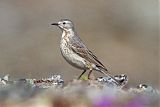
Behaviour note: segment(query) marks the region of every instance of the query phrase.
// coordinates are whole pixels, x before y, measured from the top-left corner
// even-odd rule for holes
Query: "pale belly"
[[[66,43],[61,43],[60,47],[61,53],[65,60],[70,64],[75,67],[81,69],[85,69],[83,70],[87,69],[85,66],[86,63],[84,58],[83,58],[76,54],[66,46]],[[63,42],[62,40],[61,42]]]

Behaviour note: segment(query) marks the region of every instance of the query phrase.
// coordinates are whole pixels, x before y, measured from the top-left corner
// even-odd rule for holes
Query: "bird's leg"
[[[91,68],[88,75],[88,79],[90,79],[90,76],[92,72],[92,70]]]
[[[85,69],[79,77],[78,76],[78,81],[80,79],[82,75],[87,71]]]

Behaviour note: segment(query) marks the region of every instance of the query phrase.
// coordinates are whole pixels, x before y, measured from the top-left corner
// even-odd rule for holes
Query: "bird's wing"
[[[100,72],[106,75],[107,76],[111,77],[115,82],[117,85],[120,85],[119,81],[118,81],[110,74],[106,68],[98,59],[88,48],[84,45],[82,41],[79,37],[74,37],[76,38],[73,38],[69,41],[71,42],[70,47],[72,50],[74,52],[85,59],[92,63],[94,63],[99,69],[100,67]],[[107,71],[107,73],[103,71],[103,70]]]
[[[106,67],[102,64],[94,54],[86,47],[80,39],[79,37],[78,40],[79,38],[78,42],[76,37],[76,40],[73,40],[73,37],[72,40],[74,41],[71,41],[71,46],[70,46],[73,52],[74,52],[85,59],[92,63],[93,63],[98,67],[102,68],[107,71]]]

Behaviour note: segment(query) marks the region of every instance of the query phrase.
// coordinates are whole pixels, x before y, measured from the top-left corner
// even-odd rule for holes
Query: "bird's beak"
[[[51,25],[59,26],[58,25],[60,24],[56,23],[52,23]]]

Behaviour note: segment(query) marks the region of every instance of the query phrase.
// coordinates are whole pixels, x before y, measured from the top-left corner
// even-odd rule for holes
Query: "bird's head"
[[[59,27],[60,29],[65,30],[73,29],[74,27],[73,22],[70,20],[66,19],[62,19],[56,23],[52,23],[51,25],[54,25]]]

